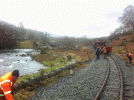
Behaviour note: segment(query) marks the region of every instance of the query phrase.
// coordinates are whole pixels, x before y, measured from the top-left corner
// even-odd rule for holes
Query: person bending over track
[[[128,60],[129,64],[133,64],[132,63],[133,54],[132,53],[128,53],[126,56],[128,57]]]
[[[0,100],[14,100],[11,93],[13,88],[14,88],[14,85],[17,80],[19,76],[19,70],[13,70],[15,71],[6,74],[0,78]]]

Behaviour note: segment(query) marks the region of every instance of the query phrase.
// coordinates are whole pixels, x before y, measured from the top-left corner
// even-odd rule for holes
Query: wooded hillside
[[[65,37],[51,37],[51,34],[50,34],[46,32],[45,33],[40,31],[30,29],[26,29],[23,27],[18,27],[14,25],[10,24],[6,22],[0,21],[0,49],[12,49],[17,48],[30,49],[35,48],[35,49],[45,45],[56,46],[61,46],[65,49],[72,49],[76,44],[83,45],[87,45],[92,44],[90,39],[89,39],[85,37],[78,38],[63,36]]]
[[[34,46],[37,45],[37,41],[38,42],[43,45],[47,42],[49,34],[50,33],[44,32],[46,33],[30,29],[26,29],[22,27],[18,27],[16,26],[3,21],[0,21],[0,49],[7,49],[20,48],[20,42],[26,41],[27,40],[31,41],[31,42],[33,45]],[[35,47],[31,47],[33,48]]]

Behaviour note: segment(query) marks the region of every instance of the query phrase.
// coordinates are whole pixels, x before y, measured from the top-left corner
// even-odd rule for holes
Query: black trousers
[[[129,58],[129,64],[132,64],[132,58]]]

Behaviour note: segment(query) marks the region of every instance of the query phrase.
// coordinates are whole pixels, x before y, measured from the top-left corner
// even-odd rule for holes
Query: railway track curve
[[[115,58],[115,59],[119,65],[121,69],[122,73],[123,81],[123,100],[134,100],[134,66],[129,64],[126,64],[126,62],[118,57],[114,55],[110,55]]]
[[[121,69],[119,65],[116,61],[112,56],[108,56],[110,57],[107,57],[107,71],[106,76],[101,88],[100,89],[96,96],[94,100],[123,100],[123,84],[122,73]]]
[[[46,87],[42,86],[36,89],[36,94],[32,98],[26,99],[29,100],[96,100],[94,99],[99,100],[97,99],[104,100],[134,100],[134,80],[132,80],[134,77],[134,67],[126,67],[125,65],[125,61],[112,54],[111,57],[107,57],[109,62],[107,64],[107,60],[102,58],[104,58],[103,54],[98,61],[92,60],[93,61],[88,64],[89,65],[75,72],[73,76],[71,75],[69,75],[65,77],[59,79],[56,83],[52,84],[52,86]],[[103,83],[105,87],[104,86],[103,90],[99,96],[98,90],[99,92],[102,85]],[[108,78],[105,83],[105,85],[103,81],[105,80],[106,74],[108,74]],[[122,74],[122,79],[121,77],[120,79],[120,74]],[[115,61],[111,58],[112,56],[115,60]],[[121,79],[123,81],[121,86]],[[109,73],[105,71],[108,70],[109,70]],[[109,65],[109,69],[108,69],[107,65]],[[117,70],[121,70],[121,72],[120,72]],[[98,94],[98,97],[95,96]],[[122,86],[122,90],[121,88]]]

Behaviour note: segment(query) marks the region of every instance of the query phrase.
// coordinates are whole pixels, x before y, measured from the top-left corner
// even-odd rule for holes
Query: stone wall
[[[51,78],[51,77],[59,74],[66,70],[69,70],[74,68],[78,65],[83,65],[81,64],[87,63],[91,61],[89,58],[88,60],[86,60],[79,62],[73,63],[75,64],[67,65],[66,66],[56,69],[53,70],[49,73],[43,74],[43,73],[39,76],[31,78],[27,78],[23,81],[22,81],[17,84],[15,84],[16,89],[18,92],[18,90],[26,88],[28,86],[32,87],[33,86],[36,84],[37,84],[42,81],[46,79],[47,78]]]

